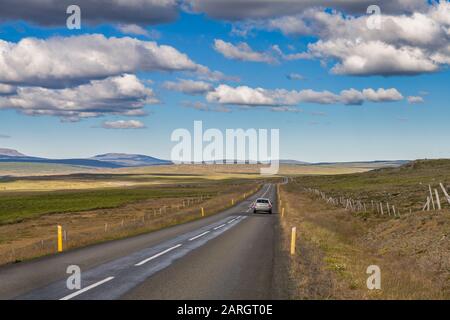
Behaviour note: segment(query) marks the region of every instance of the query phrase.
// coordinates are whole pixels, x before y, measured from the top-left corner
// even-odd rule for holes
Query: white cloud
[[[120,120],[116,121],[107,121],[103,122],[102,127],[106,129],[141,129],[145,128],[145,124],[140,121],[136,120]]]
[[[220,74],[216,74],[204,66],[194,63],[189,57],[170,46],[158,44],[152,41],[143,41],[128,37],[119,38],[113,37],[107,38],[101,34],[67,37],[55,37],[47,39],[25,38],[16,43],[0,40],[0,82],[10,84],[52,87],[60,87],[87,82],[93,79],[99,79],[126,73],[132,73],[140,71],[189,71],[196,72],[203,76],[214,76],[220,79]]]
[[[423,97],[419,96],[408,96],[407,99],[408,103],[413,104],[417,104],[424,103],[424,101]]]
[[[27,115],[48,115],[61,117],[64,121],[76,121],[82,118],[95,117],[111,114],[133,116],[146,114],[142,107],[148,104],[154,104],[159,102],[151,89],[145,86],[135,75],[125,74],[126,75],[112,77],[102,80],[93,80],[87,84],[71,88],[59,89],[51,89],[39,87],[18,87],[16,95],[0,96],[0,109],[15,109]]]
[[[246,105],[253,106],[257,105],[262,106],[275,106],[280,104],[272,94],[268,91],[264,89],[260,88],[251,88],[247,86],[241,86],[234,88],[227,85],[220,85],[213,91],[208,93],[206,96],[207,101],[212,102],[216,102],[222,104]]]
[[[365,89],[362,91],[364,96],[368,101],[375,102],[384,102],[399,101],[403,99],[402,95],[397,89],[393,88],[387,89],[379,88],[379,89],[375,91],[374,89],[368,88],[370,89]]]
[[[329,104],[335,104],[358,105],[362,104],[366,101],[375,102],[389,102],[402,100],[403,96],[394,88],[386,89],[380,88],[376,90],[370,88],[360,91],[353,89],[343,90],[340,94],[336,94],[329,91],[316,91],[308,89],[298,91],[294,90],[278,89],[273,90],[261,88],[253,88],[246,86],[233,87],[226,85],[220,85],[206,95],[207,102],[229,105],[254,106],[266,106],[275,107],[296,105],[302,103]]]
[[[323,8],[311,7],[299,13],[265,20],[253,21],[253,27],[257,29],[278,30],[287,35],[300,36],[304,35],[317,37],[319,41],[308,44],[308,49],[304,52],[285,54],[277,48],[280,56],[285,60],[308,59],[319,59],[323,62],[330,62],[334,64],[331,70],[335,73],[361,76],[376,75],[390,76],[395,75],[411,75],[438,71],[442,66],[450,64],[450,2],[443,1],[425,6],[420,9],[393,14],[382,5],[381,30],[367,28],[368,15],[345,15],[338,11],[324,11]],[[251,23],[247,22],[246,26],[249,30]],[[406,5],[405,1],[400,5]]]
[[[118,30],[124,34],[137,35],[143,36],[151,38],[156,39],[160,37],[160,33],[158,31],[154,30],[148,30],[136,24],[119,24],[117,27]]]
[[[268,52],[262,52],[254,51],[247,43],[243,42],[236,45],[219,39],[215,39],[214,44],[214,49],[220,53],[224,56],[229,59],[234,59],[244,61],[260,62],[271,63],[275,63],[276,59]]]
[[[210,91],[214,88],[211,84],[204,81],[198,81],[186,79],[181,79],[176,82],[170,81],[168,81],[163,84],[164,88],[171,90],[182,92],[186,94],[190,94],[195,95],[204,94],[209,91]]]
[[[363,42],[353,41],[353,42],[342,39],[333,41],[320,41],[314,44],[309,45],[309,50],[313,56],[321,58],[333,58],[338,59],[339,63],[335,64],[331,71],[336,74],[341,74],[365,76],[370,75],[382,75],[386,76],[393,75],[426,73],[437,71],[439,67],[434,61],[432,61],[425,51],[419,48],[405,46],[398,48],[392,45],[379,41]]]
[[[363,93],[359,91],[352,88],[350,89],[341,91],[341,100],[345,103],[343,104],[352,105],[360,105],[364,103],[365,99],[365,97]]]
[[[117,26],[117,29],[123,33],[128,34],[139,35],[148,36],[149,34],[149,32],[147,30],[140,26],[135,24],[121,24]]]

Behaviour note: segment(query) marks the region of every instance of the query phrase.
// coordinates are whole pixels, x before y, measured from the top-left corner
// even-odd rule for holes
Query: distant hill
[[[0,156],[8,156],[15,157],[13,156],[20,157],[26,157],[25,155],[21,153],[16,150],[12,149],[0,148]]]
[[[56,159],[52,159],[28,156],[12,149],[0,148],[0,162],[39,163],[62,164],[67,165],[100,168],[116,168],[140,166],[145,166],[166,164],[170,164],[172,162],[143,155],[115,154],[109,154],[99,155],[92,158]]]
[[[378,160],[374,161],[366,161],[344,162],[327,162],[315,163],[311,165],[322,166],[330,166],[328,165],[337,166],[353,167],[366,168],[379,168],[398,167],[406,164],[410,162],[409,160]]]
[[[97,161],[101,161],[109,163],[113,163],[121,166],[130,167],[140,166],[163,165],[173,164],[169,161],[160,159],[144,155],[135,154],[113,153],[109,153],[105,154],[99,155],[90,158]]]
[[[74,166],[80,166],[98,168],[111,168],[134,167],[146,166],[165,165],[174,164],[170,161],[156,158],[147,155],[118,153],[110,153],[102,154],[89,158],[61,159],[52,159],[28,156],[21,153],[16,150],[4,148],[0,148],[0,162],[42,163],[64,164]],[[405,160],[369,161],[341,162],[333,162],[311,163],[296,160],[282,159],[279,163],[283,165],[318,166],[336,166],[355,167],[373,169],[387,167],[398,167],[409,162]],[[197,164],[222,164],[227,160],[219,161],[206,161]],[[243,162],[234,160],[229,163],[243,163]],[[249,161],[244,161],[245,164]]]

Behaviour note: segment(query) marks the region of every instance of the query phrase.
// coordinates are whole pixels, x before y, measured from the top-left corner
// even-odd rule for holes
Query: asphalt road
[[[278,216],[276,202],[276,191],[274,185],[265,185],[258,193],[224,212],[195,221],[139,236],[104,243],[14,265],[10,265],[0,268],[0,299],[61,299],[65,300],[86,299],[90,300],[103,299],[272,299],[279,298],[279,279],[277,269]],[[262,196],[270,198],[274,204],[274,214],[253,214],[248,208],[255,198]],[[69,276],[66,272],[68,265],[78,265],[81,270],[81,289],[68,290],[66,281]]]

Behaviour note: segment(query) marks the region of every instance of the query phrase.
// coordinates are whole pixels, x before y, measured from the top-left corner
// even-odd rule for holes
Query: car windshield
[[[258,198],[257,203],[267,203],[265,204],[269,203],[269,201],[265,199],[259,199]]]

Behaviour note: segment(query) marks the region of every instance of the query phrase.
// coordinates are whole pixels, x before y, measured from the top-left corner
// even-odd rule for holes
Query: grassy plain
[[[54,251],[56,225],[62,225],[70,235],[70,242],[66,246],[73,248],[88,244],[150,231],[199,218],[200,206],[205,207],[208,215],[217,212],[230,205],[232,199],[238,200],[266,181],[280,181],[279,177],[266,178],[260,175],[260,165],[181,165],[112,169],[91,169],[86,172],[70,172],[66,174],[59,171],[62,167],[19,163],[15,164],[0,164],[0,170],[4,175],[0,180],[0,257],[0,263],[24,259]],[[279,175],[330,174],[357,172],[368,169],[322,166],[282,165]],[[191,205],[183,205],[187,200]]]

